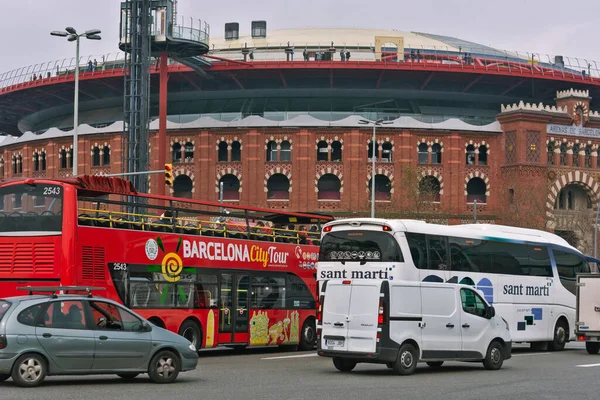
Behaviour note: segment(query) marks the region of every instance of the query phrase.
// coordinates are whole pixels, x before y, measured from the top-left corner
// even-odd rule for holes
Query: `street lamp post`
[[[371,218],[375,218],[375,165],[376,153],[375,151],[377,147],[376,136],[376,127],[382,124],[389,123],[393,123],[390,121],[385,122],[381,119],[374,121],[370,121],[362,119],[358,123],[367,125],[371,124],[373,125],[372,138],[372,159],[371,196]]]
[[[80,38],[84,37],[91,40],[100,40],[102,36],[98,35],[102,32],[98,29],[89,30],[79,35],[73,27],[68,27],[63,31],[53,31],[49,34],[53,36],[66,37],[69,42],[76,41],[75,72],[75,82],[74,105],[74,122],[73,145],[73,166],[72,175],[77,177],[78,171],[78,133],[79,83],[79,50]]]

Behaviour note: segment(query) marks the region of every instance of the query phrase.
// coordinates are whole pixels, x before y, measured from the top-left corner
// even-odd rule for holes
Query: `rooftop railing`
[[[598,62],[581,58],[534,53],[510,51],[488,51],[484,53],[479,49],[462,48],[458,51],[448,47],[412,47],[406,43],[404,53],[398,54],[394,49],[384,48],[379,61],[372,45],[363,45],[335,44],[335,51],[331,51],[331,44],[294,44],[282,43],[258,48],[225,48],[213,49],[207,54],[236,62],[211,59],[213,65],[238,65],[242,61],[256,65],[264,65],[268,63],[353,63],[358,66],[365,64],[381,63],[387,65],[393,64],[401,68],[471,69],[475,71],[496,71],[513,75],[530,75],[562,77],[600,85],[600,70]],[[61,60],[38,63],[19,68],[0,74],[0,92],[56,80],[73,79],[68,76],[75,73],[75,58],[66,58]],[[92,55],[78,59],[80,71],[83,78],[100,74],[121,75],[124,68],[124,52],[101,55]],[[172,31],[183,38],[202,39],[202,34],[208,34],[205,29],[183,28]],[[350,59],[341,60],[340,51],[350,52]],[[170,64],[179,64],[183,68],[188,68],[170,59]],[[156,59],[151,60],[152,69],[156,64]],[[289,51],[290,47],[294,49],[293,55]]]

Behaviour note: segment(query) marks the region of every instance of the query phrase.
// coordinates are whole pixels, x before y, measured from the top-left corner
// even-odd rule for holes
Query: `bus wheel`
[[[568,336],[568,328],[567,324],[563,319],[559,319],[556,324],[554,331],[554,339],[548,343],[549,350],[554,351],[560,351],[564,349]]]
[[[202,331],[199,325],[194,321],[190,320],[186,320],[181,326],[178,333],[181,337],[182,336],[192,343],[196,348],[198,350],[200,350],[202,343]]]
[[[586,342],[586,351],[590,354],[598,354],[600,350],[600,342],[588,342],[590,341]]]
[[[316,330],[315,321],[312,319],[307,319],[303,325],[302,330],[300,336],[299,351],[308,351],[313,349],[316,343]]]

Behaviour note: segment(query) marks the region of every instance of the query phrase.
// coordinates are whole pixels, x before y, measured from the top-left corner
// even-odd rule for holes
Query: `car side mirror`
[[[149,324],[145,321],[143,321],[141,327],[141,331],[144,332],[151,332],[152,330],[152,329]]]
[[[496,312],[495,314],[495,309],[492,305],[489,309],[488,316],[489,314],[489,319],[493,318],[494,316],[495,318]]]

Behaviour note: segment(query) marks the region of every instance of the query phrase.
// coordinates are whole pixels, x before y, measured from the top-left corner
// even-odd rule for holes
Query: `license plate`
[[[338,340],[326,339],[326,346],[333,347],[342,347],[344,344],[344,340]]]

